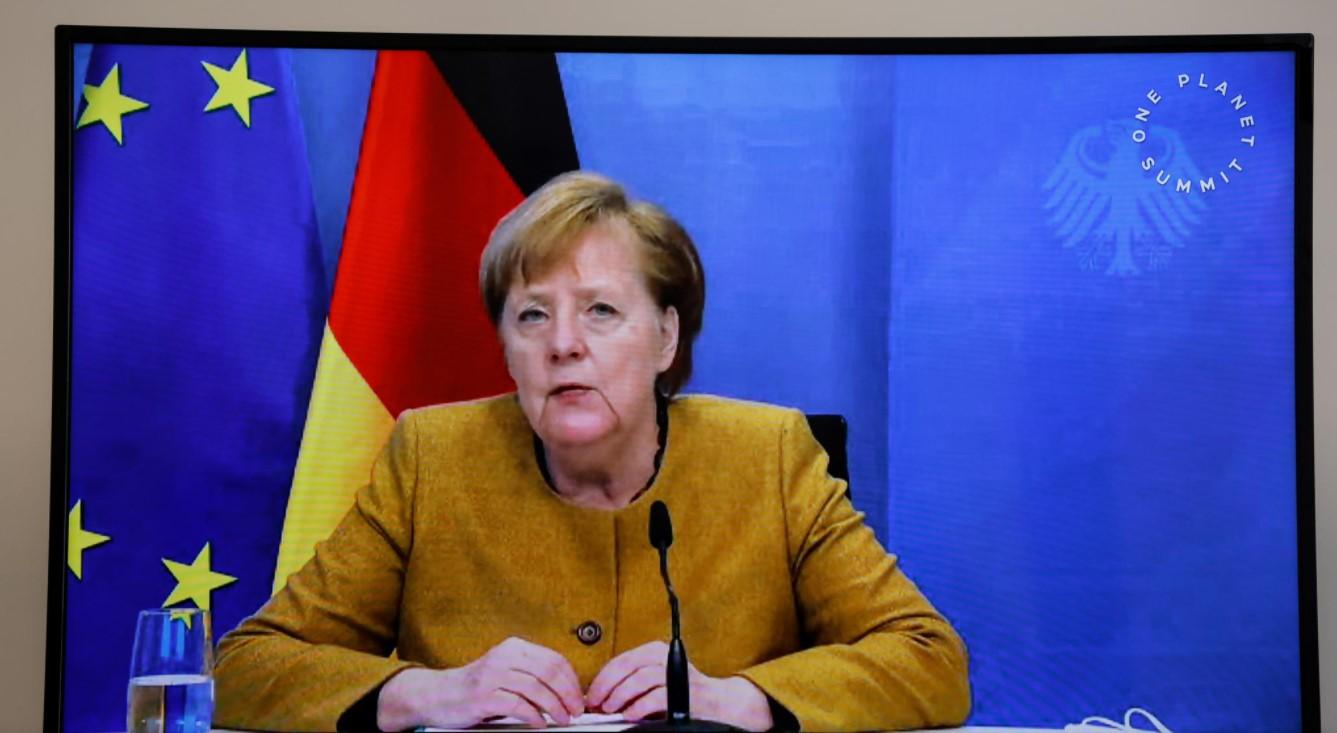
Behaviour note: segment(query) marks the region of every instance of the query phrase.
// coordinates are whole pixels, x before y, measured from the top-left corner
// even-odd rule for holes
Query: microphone
[[[649,542],[659,553],[661,576],[667,592],[671,617],[671,637],[666,665],[667,715],[665,720],[644,722],[630,729],[638,733],[662,733],[666,731],[677,733],[726,733],[739,730],[726,724],[690,718],[689,667],[686,650],[681,637],[679,602],[670,578],[668,568],[668,550],[673,542],[672,525],[668,509],[663,501],[656,501],[651,505],[649,525]]]
[[[679,602],[670,579],[668,568],[668,550],[673,541],[672,524],[666,504],[656,500],[651,507],[649,526],[649,542],[659,553],[661,575],[667,591],[671,617],[671,638],[666,666],[666,682],[668,702],[668,719],[670,723],[683,723],[690,719],[690,700],[688,676],[688,662],[680,631],[680,611]]]
[[[673,544],[672,522],[666,504],[662,501],[655,501],[651,507],[649,534],[651,545],[663,554]]]

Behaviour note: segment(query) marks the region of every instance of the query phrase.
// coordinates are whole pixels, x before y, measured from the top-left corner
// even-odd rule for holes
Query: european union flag
[[[289,51],[269,49],[98,46],[91,54],[74,131],[72,364],[70,405],[69,550],[64,708],[66,731],[117,730],[125,724],[125,688],[137,610],[167,605],[196,605],[213,611],[215,638],[257,609],[269,596],[284,510],[300,441],[327,303],[318,229]]]

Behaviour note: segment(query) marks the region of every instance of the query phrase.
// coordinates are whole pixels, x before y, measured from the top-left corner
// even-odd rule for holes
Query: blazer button
[[[575,634],[582,643],[586,645],[593,645],[600,641],[602,637],[602,628],[597,622],[591,621],[586,621],[578,626],[575,630]]]

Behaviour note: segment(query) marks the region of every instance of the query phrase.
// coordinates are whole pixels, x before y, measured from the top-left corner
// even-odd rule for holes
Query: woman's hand
[[[610,713],[619,712],[629,720],[639,720],[667,710],[666,665],[668,646],[664,641],[648,643],[617,656],[602,669],[591,684],[585,700],[589,709]],[[726,723],[745,730],[760,731],[769,730],[773,724],[768,701],[764,693],[743,677],[713,678],[702,673],[689,663],[688,678],[692,717]]]
[[[477,660],[463,667],[445,670],[407,669],[394,676],[382,687],[378,697],[377,724],[383,730],[399,730],[424,725],[452,728],[469,727],[489,718],[511,716],[533,727],[546,727],[545,713],[558,725],[567,725],[571,717],[584,712],[584,700],[577,675],[568,661],[555,651],[513,636],[496,645]]]

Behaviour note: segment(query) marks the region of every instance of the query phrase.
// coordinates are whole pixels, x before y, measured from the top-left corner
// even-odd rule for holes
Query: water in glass
[[[127,726],[130,733],[206,733],[210,730],[214,704],[212,632],[208,611],[196,609],[153,609],[140,612],[136,631],[127,696]]]

